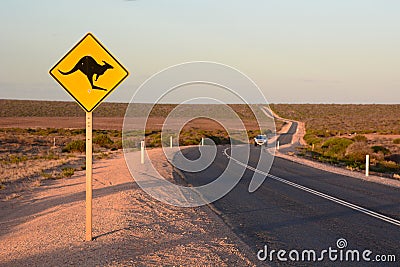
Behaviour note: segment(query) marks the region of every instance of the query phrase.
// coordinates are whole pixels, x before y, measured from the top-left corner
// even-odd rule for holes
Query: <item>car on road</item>
[[[266,147],[267,143],[268,140],[266,135],[257,135],[254,139],[254,144],[255,146],[260,145],[260,146],[265,145]]]

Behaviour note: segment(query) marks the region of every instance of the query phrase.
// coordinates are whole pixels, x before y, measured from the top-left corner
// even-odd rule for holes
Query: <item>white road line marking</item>
[[[250,170],[257,172],[275,180],[286,184],[307,192],[323,198],[352,209],[361,212],[365,214],[387,222],[400,227],[400,221],[395,219],[373,211],[351,203],[335,197],[326,194],[309,188],[295,183],[284,179],[270,174],[259,170],[246,164],[239,161],[229,155],[226,152],[228,148],[223,151],[228,158],[233,160],[238,164],[245,167]]]

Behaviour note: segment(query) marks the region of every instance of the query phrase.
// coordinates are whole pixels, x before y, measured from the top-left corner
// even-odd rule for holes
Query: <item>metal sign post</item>
[[[92,112],[86,112],[86,237],[86,241],[92,241]]]

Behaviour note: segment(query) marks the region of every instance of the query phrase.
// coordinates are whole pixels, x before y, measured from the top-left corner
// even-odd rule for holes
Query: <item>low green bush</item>
[[[62,176],[65,177],[71,177],[74,173],[75,169],[70,167],[66,167],[62,169]]]
[[[17,164],[21,162],[27,161],[28,160],[27,156],[21,155],[23,156],[15,155],[11,154],[9,157],[9,163]]]
[[[122,147],[122,139],[117,140],[116,142],[114,142],[113,148],[112,146],[112,150],[115,150],[122,149],[123,145]]]
[[[351,164],[351,162],[356,162],[361,163],[365,162],[366,155],[371,155],[373,151],[372,150],[372,149],[362,142],[356,142],[351,144],[347,147],[346,152],[345,160],[350,162],[347,164]]]
[[[110,148],[114,143],[113,141],[108,135],[104,134],[99,134],[93,139],[93,143],[105,148]]]
[[[384,154],[382,155],[386,155],[390,154],[390,150],[382,146],[372,146],[371,149],[372,149],[374,153],[378,153],[380,152]]]
[[[400,170],[400,165],[395,162],[391,161],[381,161],[375,166],[371,166],[371,170],[373,171],[382,172],[396,172]]]
[[[42,171],[41,176],[45,179],[52,179],[53,178],[53,174],[51,173],[47,173],[49,172]]]
[[[304,140],[308,143],[306,144],[313,145],[311,144],[317,145],[322,143],[323,141],[323,139],[312,133],[308,133],[304,135]]]
[[[121,147],[128,148],[138,148],[138,144],[136,143],[140,143],[138,141],[127,139],[123,139],[125,140],[121,140]]]
[[[369,140],[363,135],[357,135],[351,139],[355,142],[366,142]]]
[[[336,138],[331,138],[324,142],[321,147],[323,151],[324,156],[327,156],[334,159],[342,159],[345,155],[347,147],[351,145],[353,142],[352,140],[345,138],[340,138],[334,137]]]
[[[396,144],[400,144],[400,138],[397,138],[393,140],[393,143]]]
[[[66,145],[62,150],[62,152],[78,152],[82,153],[85,152],[86,148],[85,145],[85,141],[83,140],[74,140]]]

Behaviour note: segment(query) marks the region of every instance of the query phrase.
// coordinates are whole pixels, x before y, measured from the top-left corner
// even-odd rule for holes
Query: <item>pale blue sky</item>
[[[48,71],[68,50],[88,32],[92,32],[123,64],[132,74],[107,100],[127,102],[141,83],[153,74],[171,65],[194,60],[213,61],[233,66],[246,74],[259,85],[269,102],[278,103],[400,103],[400,0],[261,0],[257,1],[207,0],[198,1],[190,0],[141,0],[133,1],[111,0],[83,1],[34,1],[2,0],[0,4],[0,98],[70,100],[69,95],[49,76]]]

